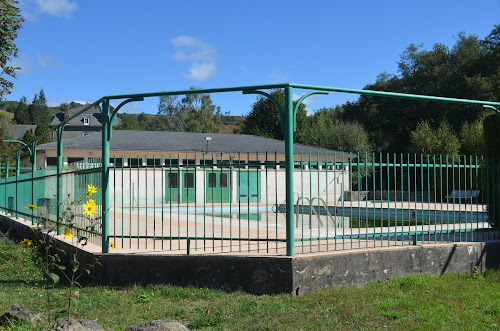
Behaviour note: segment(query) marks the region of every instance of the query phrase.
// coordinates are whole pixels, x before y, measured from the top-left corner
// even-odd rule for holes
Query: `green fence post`
[[[61,171],[63,167],[63,142],[62,137],[64,125],[57,128],[57,185],[56,200],[57,198],[56,209],[56,230],[58,235],[61,235],[60,222],[61,213],[60,206],[62,202],[62,194],[61,189],[62,191],[61,180]]]
[[[31,196],[32,194],[31,202],[32,200],[32,205],[36,205],[35,200],[35,187],[34,183],[35,181],[36,161],[36,145],[37,141],[35,140],[30,144],[32,144],[31,149],[31,156],[32,170],[32,174],[31,183],[32,189]],[[35,220],[33,211],[32,210],[31,222],[32,220],[32,225],[35,225]]]
[[[287,256],[294,256],[294,245],[295,241],[294,234],[294,225],[293,221],[294,217],[294,213],[293,175],[294,168],[293,161],[293,135],[294,121],[293,104],[292,87],[285,87],[284,117],[285,125],[285,150],[286,184],[286,252]]]
[[[101,112],[102,126],[102,196],[102,253],[108,253],[109,249],[109,191],[108,187],[109,183],[109,133],[110,129],[109,112],[109,99],[103,99]]]
[[[5,160],[6,165],[5,166],[5,205],[5,209],[6,215],[8,212],[8,205],[7,188],[7,179],[9,176],[9,157],[6,157]]]

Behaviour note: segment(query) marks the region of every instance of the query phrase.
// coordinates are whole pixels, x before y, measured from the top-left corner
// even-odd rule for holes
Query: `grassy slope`
[[[86,285],[79,289],[79,303],[74,317],[98,320],[101,325],[123,331],[127,326],[155,319],[168,319],[180,321],[193,329],[285,330],[338,329],[407,329],[418,330],[443,329],[496,330],[500,329],[500,271],[490,271],[484,274],[465,275],[451,274],[440,277],[420,276],[405,277],[371,284],[365,287],[330,288],[295,297],[289,295],[267,296],[256,296],[240,292],[226,293],[222,291],[202,288],[182,288],[164,285],[109,287]],[[0,239],[0,313],[14,303],[18,303],[32,311],[39,312],[46,310],[45,293],[42,288],[43,278],[31,254],[32,250],[23,248]],[[64,287],[50,290],[58,308],[62,309],[66,291]]]

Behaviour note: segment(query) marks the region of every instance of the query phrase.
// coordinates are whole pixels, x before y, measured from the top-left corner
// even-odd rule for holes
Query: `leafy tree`
[[[19,124],[27,124],[31,123],[30,114],[29,116],[28,109],[27,101],[26,97],[22,97],[17,105],[16,109],[14,111],[14,120]]]
[[[10,125],[8,121],[5,117],[0,117],[0,158],[2,158],[6,156],[13,151],[14,148],[11,143],[7,143],[3,142],[3,140],[10,139],[12,135]],[[4,161],[2,160],[0,159],[0,161]]]
[[[176,132],[185,131],[185,125],[187,118],[187,113],[182,108],[177,106],[175,103],[177,99],[177,96],[161,96],[159,99],[158,110],[158,114],[163,121],[154,125],[162,124],[163,127],[162,130]]]
[[[119,117],[121,121],[120,125],[119,125],[114,129],[121,130],[141,130],[141,128],[138,123],[137,116],[132,114],[118,114]]]
[[[158,107],[158,114],[162,119],[156,123],[151,123],[153,127],[157,128],[160,126],[162,130],[171,131],[206,132],[219,132],[219,125],[221,122],[221,111],[219,106],[214,106],[209,94],[188,94],[182,98],[180,103],[175,96],[161,96]],[[190,90],[196,90],[197,88],[191,86]]]
[[[491,34],[482,40],[476,36],[459,33],[455,44],[451,47],[437,43],[429,50],[424,49],[422,45],[411,44],[401,56],[398,66],[398,75],[380,74],[375,83],[367,85],[364,89],[453,97],[458,98],[488,100],[499,100],[500,94],[500,25],[496,25]],[[423,120],[432,123],[441,123],[445,120],[455,132],[459,132],[464,122],[472,123],[483,117],[485,112],[480,106],[459,104],[439,103],[426,101],[380,97],[364,95],[354,102],[349,102],[344,105],[343,120],[360,122],[368,132],[376,150],[390,152],[401,152],[409,149],[411,144],[410,135]]]
[[[15,70],[20,68],[16,68],[11,65],[12,59],[16,57],[18,50],[14,42],[18,35],[18,31],[21,27],[24,20],[20,14],[20,10],[16,6],[18,2],[14,0],[0,0],[0,64],[2,71],[0,75],[0,99],[6,94],[10,94],[10,90],[13,86],[13,82],[9,81],[7,77],[15,78],[16,76]]]
[[[31,129],[30,129],[26,131],[21,140],[27,144],[34,140],[35,139],[35,135]]]
[[[32,102],[28,107],[28,112],[30,116],[30,123],[39,125],[40,124],[49,124],[50,120],[50,116],[46,98],[43,89],[41,89],[38,95],[36,93]]]
[[[282,140],[284,139],[284,133],[281,128],[281,118],[279,110],[271,100],[263,96],[258,96],[256,102],[252,105],[252,109],[248,114],[238,132],[244,134],[249,134],[271,138]],[[294,134],[294,142],[305,142],[308,130],[307,116],[307,112],[304,104],[300,104],[296,117],[297,130]],[[274,90],[270,93],[283,107],[284,103],[284,90]],[[296,102],[294,102],[295,107]]]
[[[486,148],[484,134],[483,124],[483,120],[477,120],[473,122],[465,122],[462,127],[460,134],[461,152],[466,155],[486,155]]]
[[[42,124],[38,124],[36,128],[34,134],[36,138],[49,130],[49,125],[45,123],[40,123]],[[53,141],[52,136],[52,134],[48,133],[50,134],[47,134],[38,139],[37,144],[41,144],[48,143]]]
[[[410,133],[411,144],[409,151],[413,153],[429,155],[441,154],[454,155],[458,156],[460,148],[460,142],[452,127],[445,121],[441,122],[437,129],[432,128],[428,121],[423,121],[418,124],[416,129]]]

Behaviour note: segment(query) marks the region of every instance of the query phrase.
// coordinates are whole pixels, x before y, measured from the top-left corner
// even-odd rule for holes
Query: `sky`
[[[459,32],[484,38],[500,23],[500,0],[341,1],[298,1],[254,0],[250,1],[196,0],[184,1],[138,0],[20,0],[19,5],[25,21],[16,41],[20,53],[13,63],[21,68],[11,93],[5,100],[18,100],[25,95],[29,101],[43,88],[50,107],[73,101],[91,103],[106,95],[182,90],[190,87],[211,88],[279,83],[295,83],[360,89],[376,80],[380,73],[397,74],[397,66],[400,56],[411,43],[423,45],[424,49],[431,49],[436,42],[452,47]],[[246,115],[257,96],[234,93],[212,94],[213,103],[232,115]],[[316,95],[306,99],[308,112],[356,100],[358,95],[331,93],[327,96]],[[158,98],[149,98],[142,102],[129,103],[121,109],[126,113],[157,113]],[[294,98],[298,98],[306,91],[294,90]]]

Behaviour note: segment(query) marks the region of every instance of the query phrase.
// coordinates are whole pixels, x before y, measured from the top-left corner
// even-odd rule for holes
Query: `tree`
[[[484,133],[483,124],[483,120],[477,120],[473,122],[465,122],[462,127],[460,133],[461,153],[467,155],[486,155],[486,149]]]
[[[442,154],[459,156],[460,142],[456,134],[447,121],[442,121],[437,129],[432,128],[428,121],[423,121],[418,124],[416,129],[410,133],[411,146],[409,147],[409,151],[413,153],[428,155]]]
[[[28,112],[28,108],[27,101],[26,97],[22,97],[19,102],[15,110],[14,111],[14,120],[19,124],[30,124],[31,122],[30,116]]]
[[[50,120],[50,115],[45,96],[43,89],[41,89],[38,95],[36,93],[32,102],[28,107],[28,111],[30,118],[30,123],[38,125],[41,124],[49,124]]]
[[[35,139],[35,135],[31,129],[28,129],[25,133],[21,139],[21,140],[27,144],[28,144]]]
[[[162,126],[162,130],[171,131],[204,132],[219,132],[219,125],[221,122],[221,112],[220,107],[214,105],[209,94],[188,94],[182,98],[179,103],[176,96],[164,96],[160,97],[157,114],[161,116],[160,121],[151,125],[155,127]],[[191,86],[190,90],[196,90],[197,88]]]
[[[0,75],[0,99],[2,99],[5,94],[9,94],[11,89],[13,86],[13,82],[9,81],[7,77],[15,78],[16,74],[15,70],[20,68],[14,67],[11,63],[12,60],[17,57],[18,50],[14,42],[18,35],[18,31],[21,27],[24,20],[20,14],[20,10],[16,6],[18,2],[14,0],[0,0],[0,64],[2,71]]]
[[[35,137],[37,137],[43,134],[49,130],[49,128],[48,124],[44,123],[40,123],[42,124],[38,124],[36,128],[34,133]],[[37,142],[37,145],[51,142],[53,141],[51,132],[39,138]]]
[[[284,133],[281,127],[281,118],[279,110],[273,102],[269,98],[262,96],[258,96],[256,101],[252,106],[251,110],[244,121],[238,132],[244,134],[249,134],[271,138],[282,140],[284,139]],[[294,134],[294,141],[300,143],[305,141],[307,133],[307,112],[304,104],[301,104],[297,112],[296,121],[297,130]],[[284,90],[274,90],[270,93],[283,107],[284,103]],[[294,101],[294,106],[297,104]]]

